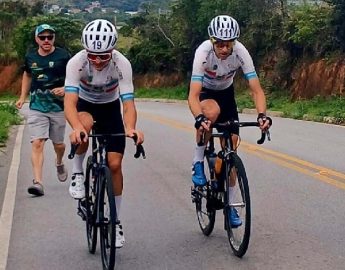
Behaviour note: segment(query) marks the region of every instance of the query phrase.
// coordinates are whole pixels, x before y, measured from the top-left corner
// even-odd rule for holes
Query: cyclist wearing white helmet
[[[115,26],[107,20],[97,19],[87,24],[82,33],[81,41],[85,49],[77,53],[67,64],[65,86],[65,112],[66,118],[73,130],[69,137],[72,143],[81,143],[73,162],[72,179],[69,191],[72,197],[76,199],[82,199],[85,195],[83,169],[82,165],[88,146],[88,137],[81,140],[80,133],[89,134],[95,120],[97,133],[105,134],[124,133],[130,138],[136,134],[138,138],[137,143],[141,144],[144,138],[143,133],[136,129],[137,114],[134,99],[134,91],[131,64],[125,56],[115,49],[118,36]],[[125,137],[112,137],[112,141],[108,142],[107,149],[108,164],[110,168],[115,189],[115,198],[118,218],[120,218],[120,209],[122,197],[123,177],[121,166],[125,147]],[[116,224],[116,247],[122,247],[124,243],[124,238],[121,224]],[[122,101],[123,113],[122,119],[120,99]]]
[[[269,128],[269,122],[266,118],[266,100],[264,92],[261,86],[251,57],[244,45],[237,40],[240,35],[239,25],[235,19],[227,15],[220,15],[212,19],[208,27],[209,40],[204,41],[197,49],[195,53],[188,101],[190,109],[195,119],[195,127],[197,130],[197,141],[199,141],[201,132],[203,129],[210,132],[211,123],[238,120],[238,115],[234,92],[233,81],[235,75],[238,69],[242,69],[245,78],[248,82],[258,114],[258,119],[261,129],[265,129]],[[195,186],[201,186],[205,185],[207,181],[204,172],[204,152],[207,140],[203,146],[196,146],[194,155],[193,164],[192,180]],[[232,226],[240,226],[242,222],[235,211],[231,211],[230,222]],[[238,136],[233,137],[234,145],[237,145]],[[232,201],[232,193],[230,188],[229,201]],[[234,180],[230,182],[230,186],[234,186]],[[238,130],[234,132],[238,135]],[[209,138],[206,134],[205,138]]]

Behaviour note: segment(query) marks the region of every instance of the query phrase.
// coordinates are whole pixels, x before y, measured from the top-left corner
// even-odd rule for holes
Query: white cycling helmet
[[[208,27],[208,33],[210,38],[214,38],[218,40],[228,41],[229,40],[234,40],[240,37],[240,31],[239,26],[236,20],[233,18],[227,15],[219,15],[212,19]]]
[[[114,49],[116,43],[118,38],[118,35],[115,26],[107,20],[100,19],[96,19],[96,20],[89,22],[83,29],[81,41],[85,49],[92,52],[99,53],[105,52]]]

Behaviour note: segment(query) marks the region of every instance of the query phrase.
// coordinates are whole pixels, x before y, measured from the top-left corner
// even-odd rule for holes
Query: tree
[[[343,0],[326,0],[328,1],[323,1],[329,4],[333,7],[333,11],[331,23],[335,30],[335,33],[339,47],[344,51],[345,51],[345,1]]]
[[[0,56],[1,62],[6,63],[10,62],[14,57],[12,50],[11,42],[12,34],[13,30],[19,21],[23,19],[29,11],[29,6],[21,2],[2,2],[0,4],[1,8],[0,13]]]
[[[45,23],[49,24],[55,28],[57,33],[56,38],[56,45],[68,49],[72,54],[76,52],[81,49],[80,37],[84,24],[83,22],[78,20],[74,20],[69,17],[59,16],[41,16],[37,17],[32,17],[28,18],[16,27],[14,36],[13,41],[14,47],[17,53],[19,59],[23,59],[29,48],[37,47],[34,38],[34,33],[36,26]]]
[[[303,49],[304,54],[308,54],[314,56],[321,56],[333,46],[334,42],[334,34],[331,25],[331,14],[332,10],[330,7],[326,7],[309,5],[301,5],[295,7],[291,13],[289,20],[289,29],[287,39]]]

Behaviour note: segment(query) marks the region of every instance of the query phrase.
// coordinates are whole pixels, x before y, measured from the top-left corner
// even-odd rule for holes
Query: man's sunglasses
[[[54,36],[54,35],[42,35],[37,37],[42,41],[46,40],[47,38],[49,41],[53,40]]]
[[[93,62],[97,60],[101,61],[102,62],[108,61],[110,60],[112,56],[111,53],[98,53],[100,54],[93,53],[89,53],[88,52],[87,57],[89,61],[93,61]]]

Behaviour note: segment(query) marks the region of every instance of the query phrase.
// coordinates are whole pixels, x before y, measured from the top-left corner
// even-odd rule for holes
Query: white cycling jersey
[[[124,55],[114,49],[112,53],[112,58],[109,64],[100,71],[96,70],[89,62],[87,58],[87,50],[82,50],[72,57],[68,63],[66,69],[65,92],[74,93],[78,94],[80,98],[92,103],[98,104],[107,103],[117,100],[119,97],[123,101],[130,99],[134,99],[134,90],[132,76],[132,68],[130,63]]]
[[[238,69],[241,68],[247,80],[257,77],[253,61],[248,51],[243,44],[236,40],[234,45],[232,54],[226,59],[222,60],[217,57],[213,48],[213,44],[210,40],[206,40],[196,49],[193,66],[191,81],[197,81],[201,82],[203,87],[213,90],[223,90],[229,87],[233,83],[233,79]]]

